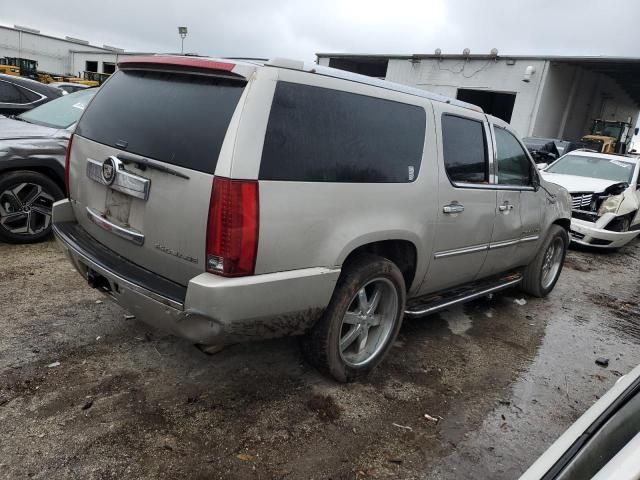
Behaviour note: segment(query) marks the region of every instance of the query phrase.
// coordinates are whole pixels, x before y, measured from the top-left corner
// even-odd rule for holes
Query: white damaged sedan
[[[570,232],[571,240],[576,243],[604,248],[618,248],[628,243],[640,233],[640,198],[639,181],[640,159],[632,157],[584,151],[572,151],[540,171],[544,179],[566,188],[572,196],[572,216]]]

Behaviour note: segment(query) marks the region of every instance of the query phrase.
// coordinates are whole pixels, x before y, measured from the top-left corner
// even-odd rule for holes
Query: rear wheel
[[[552,225],[548,236],[543,243],[541,248],[532,262],[526,267],[521,288],[524,292],[537,297],[543,297],[549,294],[553,289],[560,275],[566,254],[569,241],[568,235],[565,229],[557,225]]]
[[[52,205],[56,201],[63,198],[64,194],[55,182],[41,173],[30,171],[14,171],[0,177],[0,240],[12,243],[31,243],[39,241],[49,236],[51,232]]]
[[[378,365],[392,345],[401,326],[406,297],[404,280],[401,272],[393,262],[381,257],[367,254],[360,256],[343,267],[343,271],[330,302],[322,317],[303,341],[303,350],[306,358],[320,370],[331,375],[340,382],[347,382],[366,374]]]

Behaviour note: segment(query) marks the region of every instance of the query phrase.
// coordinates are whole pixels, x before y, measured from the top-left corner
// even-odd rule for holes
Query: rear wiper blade
[[[116,156],[121,161],[126,165],[131,163],[136,164],[139,169],[144,171],[147,168],[153,169],[164,172],[171,175],[186,179],[189,179],[190,177],[182,173],[151,160],[143,157],[135,157],[125,153],[121,153]]]

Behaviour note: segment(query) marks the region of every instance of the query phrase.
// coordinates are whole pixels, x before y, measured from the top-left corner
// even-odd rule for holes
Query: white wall
[[[416,64],[407,59],[390,59],[386,79],[392,81],[413,86],[455,98],[458,88],[485,90],[516,94],[511,124],[520,135],[525,136],[529,134],[532,127],[532,121],[542,80],[545,74],[546,62],[541,60],[516,60],[514,65],[507,65],[506,60],[472,60],[466,61],[462,59],[422,59]],[[531,81],[527,83],[522,81],[525,68],[530,65],[537,71],[532,75]]]
[[[542,137],[555,137],[576,140],[588,133],[594,119],[598,118],[625,121],[631,116],[633,125],[636,124],[640,107],[625,93],[619,85],[608,76],[578,67],[565,64],[552,64],[543,91],[540,112],[535,122],[534,135]]]
[[[506,59],[492,60],[434,59],[428,58],[413,62],[409,59],[396,59],[390,58],[386,79],[392,81],[424,89],[455,98],[458,88],[495,91],[516,94],[511,124],[521,136],[536,136],[576,140],[588,132],[594,118],[602,118],[626,121],[631,116],[633,126],[639,119],[639,106],[611,78],[580,67],[556,61],[515,59],[515,65],[507,65]],[[536,70],[529,83],[523,82],[524,69],[531,64]],[[329,58],[321,57],[318,64],[328,66]]]
[[[38,70],[61,74],[73,73],[70,52],[74,50],[90,50],[99,52],[105,50],[100,48],[67,41],[62,39],[53,38],[0,26],[0,57],[21,57],[38,61]]]
[[[82,72],[86,70],[86,61],[94,61],[98,62],[98,67],[97,71],[104,74],[104,62],[111,63],[117,63],[117,61],[119,54],[115,53],[97,53],[75,52],[71,52],[71,63],[72,73],[76,75],[82,75]]]
[[[551,62],[547,65],[546,79],[542,88],[538,110],[531,133],[533,136],[553,138],[562,138],[565,127],[569,120],[568,113],[571,104],[574,104],[578,91],[577,85],[581,69],[570,65]]]

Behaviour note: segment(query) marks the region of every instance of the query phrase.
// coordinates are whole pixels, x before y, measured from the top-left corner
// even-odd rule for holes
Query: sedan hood
[[[15,120],[0,115],[0,140],[26,139],[37,138],[46,138],[54,136],[59,130],[51,127],[41,126],[22,121]]]
[[[560,174],[541,171],[542,176],[545,180],[559,185],[567,189],[570,193],[579,192],[601,192],[611,185],[617,184],[622,182],[588,177],[563,174]]]

